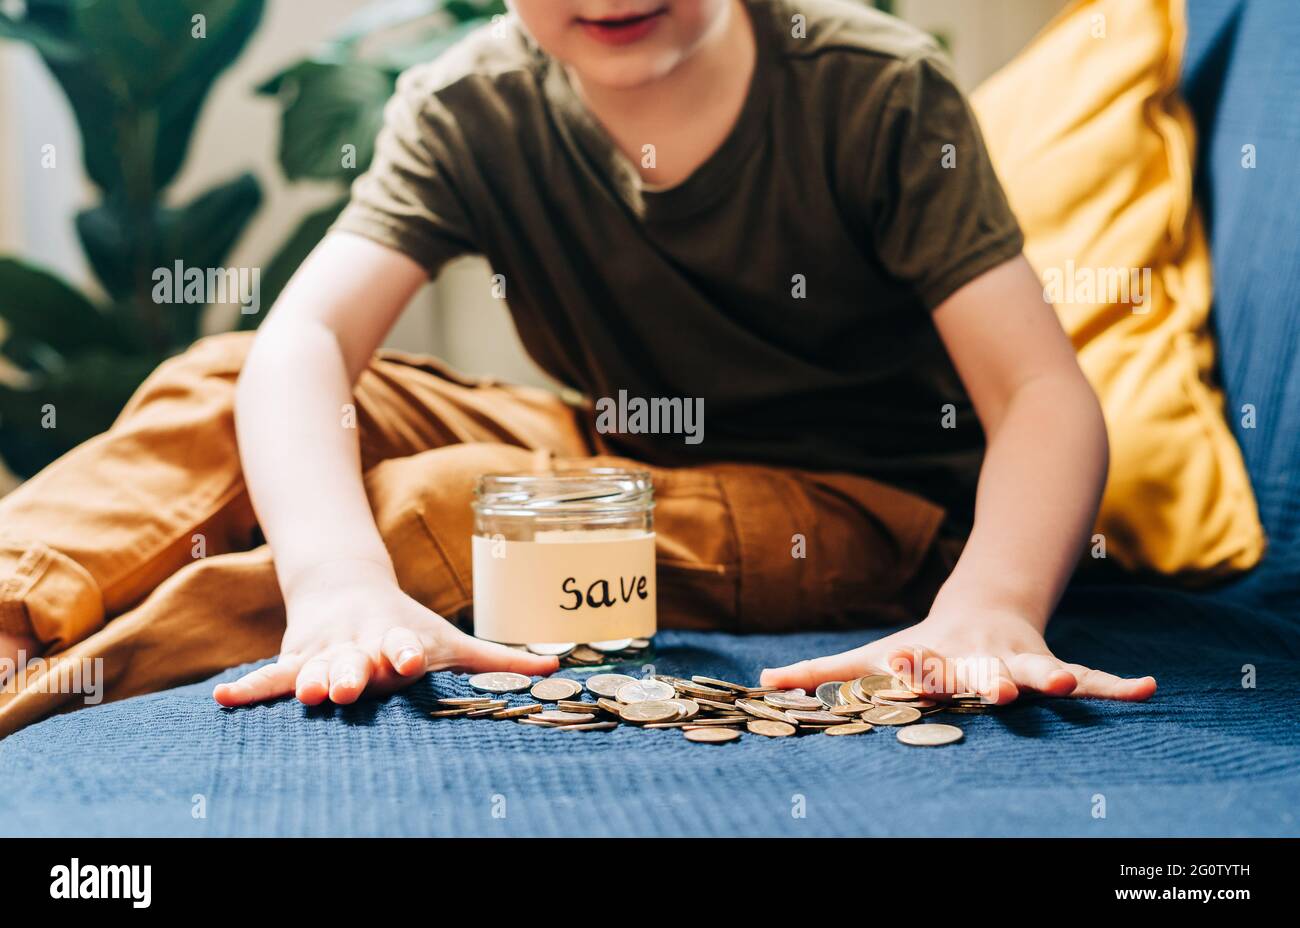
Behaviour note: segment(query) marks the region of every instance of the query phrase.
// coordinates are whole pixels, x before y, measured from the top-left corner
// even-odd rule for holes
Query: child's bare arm
[[[554,658],[537,658],[468,637],[400,591],[390,557],[376,527],[363,486],[357,429],[346,425],[345,405],[352,402],[352,386],[426,274],[411,258],[359,237],[337,233],[326,238],[294,276],[256,337],[237,388],[236,423],[245,478],[261,525],[272,549],[287,612],[287,628],[279,660],[213,693],[224,705],[237,705],[294,693],[306,703],[355,701],[366,688],[381,690],[402,686],[432,668],[509,669],[542,674],[554,670]]]
[[[974,528],[957,566],[935,600],[929,615],[918,625],[854,651],[764,672],[764,684],[810,687],[829,679],[846,679],[880,669],[929,674],[959,689],[981,690],[1001,703],[1015,699],[1021,690],[1120,699],[1146,699],[1155,691],[1153,678],[1125,680],[1101,671],[1059,661],[1047,648],[1042,634],[1088,538],[1105,480],[1108,454],[1105,427],[1096,398],[1079,368],[1072,348],[1027,262],[1021,257],[988,272],[961,289],[935,311],[934,321],[969,392],[989,441],[978,487]]]

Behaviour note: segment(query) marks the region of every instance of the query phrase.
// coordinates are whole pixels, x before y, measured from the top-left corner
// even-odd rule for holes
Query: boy
[[[300,269],[251,346],[231,336],[208,340],[154,374],[110,433],[57,463],[2,504],[11,541],[0,623],[6,647],[52,648],[134,626],[135,647],[155,647],[160,679],[209,669],[190,646],[158,644],[169,616],[186,613],[185,635],[211,642],[226,663],[261,655],[248,640],[280,626],[273,568],[287,622],[278,661],[214,692],[229,707],[292,694],[309,705],[405,686],[430,669],[553,671],[555,661],[471,639],[443,619],[468,604],[469,487],[477,472],[528,468],[538,455],[648,463],[656,478],[662,624],[771,630],[927,615],[919,624],[861,649],[763,672],[763,684],[805,688],[890,667],[1006,703],[1026,691],[1120,699],[1149,698],[1154,679],[1126,680],[1056,659],[1042,633],[1091,529],[1106,471],[1107,443],[1099,407],[1037,282],[967,106],[930,39],[851,0],[512,0],[512,16],[401,79],[372,165],[335,228]],[[461,380],[429,362],[373,352],[416,289],[452,257],[482,251],[505,283],[520,338],[543,369],[590,396],[702,398],[706,439],[597,433],[591,409],[573,410],[541,392]],[[127,509],[132,555],[111,565],[83,539],[105,520],[87,511],[76,483],[122,472],[136,475]],[[49,540],[53,497],[73,499],[77,542]],[[197,525],[219,556],[191,564],[185,545]],[[56,589],[87,614],[70,619],[50,607]],[[35,549],[48,566],[46,591],[30,567]],[[239,590],[240,603],[206,601],[215,590]],[[99,653],[136,654],[110,639]],[[231,403],[244,481],[233,455]],[[275,557],[256,547],[259,526]]]

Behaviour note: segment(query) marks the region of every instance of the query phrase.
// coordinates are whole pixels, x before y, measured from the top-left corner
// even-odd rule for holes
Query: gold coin
[[[844,716],[853,716],[869,710],[872,706],[868,704],[854,703],[838,705],[832,707],[828,711],[834,714]]]
[[[582,664],[598,664],[606,662],[606,656],[586,645],[579,645],[569,654],[567,659],[575,663]]]
[[[622,705],[614,700],[602,697],[596,704],[600,709],[617,717],[621,717]]]
[[[793,692],[777,692],[765,695],[762,700],[769,705],[784,710],[789,709],[810,711],[823,709],[821,701],[815,697],[811,697]]]
[[[825,710],[806,711],[802,710],[787,710],[786,714],[801,725],[837,725],[849,722],[848,717],[832,713]]]
[[[927,723],[898,729],[897,735],[898,741],[915,746],[938,746],[953,743],[962,739],[964,734],[961,728],[950,725],[934,723]]]
[[[636,678],[623,674],[612,673],[614,674],[595,674],[586,680],[586,688],[595,695],[610,698],[614,698],[619,687],[627,683],[636,682]]]
[[[758,718],[774,721],[789,723],[793,721],[785,712],[759,700],[751,699],[737,699],[736,707]]]
[[[679,708],[671,702],[665,701],[645,701],[628,704],[624,706],[621,712],[621,716],[624,721],[635,723],[662,722],[675,720],[679,719]]]
[[[467,718],[480,718],[492,715],[506,707],[508,703],[504,701],[499,701],[483,706],[470,707],[470,711],[466,715]]]
[[[531,679],[525,675],[509,672],[491,672],[474,675],[469,678],[468,683],[472,688],[482,691],[501,694],[522,691],[531,687]]]
[[[890,688],[877,690],[871,694],[874,697],[896,701],[908,701],[920,698],[919,694],[908,689]]]
[[[920,711],[909,706],[887,706],[873,708],[861,716],[862,721],[877,725],[906,725],[916,721],[921,717]]]
[[[537,721],[561,724],[573,724],[593,721],[596,716],[592,713],[577,713],[560,710],[545,710],[530,717]]]
[[[741,694],[748,694],[749,688],[743,685],[723,680],[700,675],[693,675],[690,682],[708,687],[725,690]]]
[[[732,728],[720,728],[706,727],[688,729],[684,730],[684,737],[688,740],[700,743],[721,743],[731,741],[740,737],[740,732]]]
[[[934,708],[937,704],[935,700],[923,698],[916,698],[908,700],[897,700],[885,698],[880,692],[871,697],[871,704],[878,706],[897,706],[902,705],[909,706],[920,709]]]
[[[759,719],[755,719],[747,722],[747,730],[754,734],[770,737],[787,737],[795,734],[797,729],[793,725],[783,722]]]
[[[865,722],[851,722],[846,724],[826,727],[823,734],[838,736],[855,735],[871,731],[874,727],[870,724]],[[907,729],[899,729],[902,731]]]
[[[562,710],[583,712],[592,711],[596,708],[597,703],[574,699],[563,699],[556,702],[555,707]]]
[[[477,706],[462,706],[453,708],[431,711],[430,716],[434,718],[450,718],[467,716],[471,712],[480,707]]]
[[[544,702],[552,702],[573,697],[582,691],[582,685],[575,680],[555,677],[551,677],[542,680],[532,686],[530,692],[534,699]]]
[[[698,715],[701,710],[701,705],[697,702],[693,700],[679,697],[667,700],[665,701],[676,706],[679,711],[679,718],[684,719],[690,719]]]
[[[618,722],[609,721],[599,721],[590,723],[570,724],[555,726],[561,730],[572,731],[603,731],[612,730],[619,727]]]
[[[490,717],[501,720],[515,718],[529,715],[543,711],[543,706],[538,703],[534,703],[526,705],[498,710]]]
[[[616,697],[619,702],[626,704],[649,701],[661,701],[674,698],[676,693],[672,686],[659,680],[635,680],[619,687],[616,693]]]
[[[492,701],[489,697],[457,697],[455,698],[441,698],[436,700],[437,704],[446,707],[465,707],[469,706],[482,705]]]
[[[864,697],[868,698],[876,692],[883,689],[900,688],[902,683],[890,674],[871,674],[859,678],[853,682]]]

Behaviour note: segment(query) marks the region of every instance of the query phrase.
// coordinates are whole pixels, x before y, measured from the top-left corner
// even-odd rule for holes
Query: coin
[[[476,706],[462,706],[453,708],[431,711],[430,716],[434,718],[450,718],[467,716],[471,712],[475,711]]]
[[[789,723],[793,721],[785,712],[770,705],[760,700],[752,699],[739,699],[735,702],[737,707],[750,714],[761,719]]]
[[[622,651],[628,649],[632,643],[632,639],[628,638],[619,639],[595,642],[588,643],[587,647],[602,653],[612,653]]]
[[[809,711],[822,709],[823,705],[820,699],[790,692],[778,692],[765,695],[762,700],[769,705],[781,709],[809,710]]]
[[[577,713],[560,710],[547,710],[533,714],[532,718],[538,721],[565,724],[588,722],[593,721],[596,716],[592,713]]]
[[[531,679],[521,674],[509,672],[490,672],[475,675],[470,677],[468,682],[471,687],[481,691],[495,693],[503,693],[518,692],[529,688],[531,684]]]
[[[572,731],[603,731],[612,730],[619,727],[618,722],[608,721],[600,721],[596,722],[562,725],[557,727],[563,730]]]
[[[888,706],[884,707],[876,707],[862,714],[862,721],[877,725],[906,725],[914,722],[921,717],[920,711],[910,706]]]
[[[816,689],[816,697],[827,709],[832,708],[840,704],[839,696],[840,688],[845,685],[843,681],[834,681],[821,683]]]
[[[684,731],[684,737],[688,740],[700,743],[721,743],[731,741],[740,737],[740,732],[730,728],[723,728],[707,727],[688,729]]]
[[[673,686],[658,680],[635,680],[618,687],[615,696],[619,701],[626,704],[635,702],[654,701],[660,701],[672,698],[676,695]]]
[[[458,697],[454,698],[441,698],[437,700],[437,704],[447,707],[461,707],[478,705],[482,705],[492,701],[486,697]]]
[[[544,708],[539,702],[521,706],[502,709],[489,716],[494,719],[508,719],[530,715],[536,713],[540,713]]]
[[[950,725],[934,723],[928,723],[899,729],[897,733],[898,740],[906,744],[917,746],[936,746],[949,744],[961,740],[964,734],[961,728]]]
[[[736,693],[745,694],[749,693],[749,688],[743,685],[715,678],[699,675],[692,675],[691,682],[708,687],[717,689],[728,690]]]
[[[871,697],[871,704],[878,706],[909,706],[920,709],[934,708],[937,704],[935,700],[924,698],[918,698],[907,700],[897,700],[885,698],[881,693],[877,693]]]
[[[867,704],[855,703],[832,706],[828,711],[834,714],[844,716],[853,716],[869,710],[872,706]]]
[[[621,712],[621,716],[624,721],[640,723],[674,721],[680,719],[680,710],[674,703],[666,701],[643,701],[625,705]]]
[[[582,685],[575,680],[555,677],[551,677],[542,680],[532,686],[530,692],[534,699],[544,702],[553,702],[563,699],[568,699],[582,692]]]
[[[918,699],[921,695],[911,690],[891,688],[877,690],[871,694],[874,697],[896,701],[905,701]]]
[[[760,719],[755,719],[747,722],[747,730],[752,733],[769,737],[787,737],[795,734],[796,730],[795,726],[785,722]]]
[[[573,641],[566,643],[546,643],[530,644],[526,646],[527,651],[540,656],[554,656],[561,657],[566,656],[574,650],[577,646]]]
[[[851,722],[849,723],[825,728],[824,734],[837,736],[856,735],[871,731],[873,727],[871,724],[863,722]],[[902,731],[908,729],[900,729]]]
[[[568,656],[568,660],[575,663],[582,664],[595,664],[606,663],[606,656],[586,645],[578,645]]]
[[[608,698],[603,697],[598,699],[596,704],[600,709],[617,717],[621,717],[622,704]]]
[[[851,720],[846,716],[835,714],[825,710],[787,710],[786,714],[791,718],[802,725],[835,725],[847,723]]]
[[[649,648],[651,643],[649,639],[643,638],[633,638],[631,644],[631,649],[636,650],[643,650]]]
[[[619,687],[627,683],[635,682],[636,678],[623,674],[613,673],[609,674],[596,674],[587,679],[585,685],[589,691],[598,696],[614,698]]]
[[[494,714],[507,706],[507,701],[499,701],[482,706],[470,707],[466,715],[467,718],[479,718],[489,716]]]
[[[693,700],[684,698],[674,698],[666,701],[678,707],[679,713],[679,717],[683,719],[689,719],[699,714],[701,710],[701,705],[697,702]]]

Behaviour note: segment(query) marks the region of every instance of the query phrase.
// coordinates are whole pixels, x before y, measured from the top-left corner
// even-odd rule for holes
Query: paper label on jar
[[[618,532],[621,537],[587,541],[556,538],[552,541],[512,541],[475,535],[472,539],[475,636],[508,644],[587,642],[650,636],[656,632],[655,534]],[[571,537],[598,533],[563,533]]]

